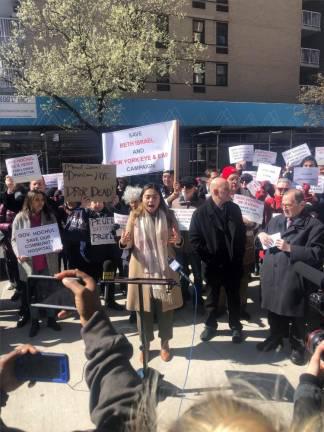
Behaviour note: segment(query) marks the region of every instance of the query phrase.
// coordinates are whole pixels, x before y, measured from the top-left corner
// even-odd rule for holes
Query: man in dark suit
[[[189,234],[190,241],[194,250],[206,264],[205,278],[207,283],[206,290],[207,298],[205,302],[205,306],[207,313],[207,318],[205,322],[205,328],[200,337],[204,341],[208,341],[216,335],[217,327],[217,310],[221,285],[225,287],[229,314],[229,325],[232,331],[232,342],[237,343],[242,343],[242,326],[239,319],[240,311],[240,280],[242,273],[246,236],[246,232],[240,209],[237,205],[230,201],[230,190],[229,183],[223,178],[215,178],[210,185],[211,197],[200,207],[194,212],[191,222]]]
[[[276,349],[283,344],[283,337],[289,336],[292,350],[290,358],[292,362],[299,365],[304,363],[305,351],[304,343],[305,333],[305,315],[307,303],[307,284],[297,274],[294,270],[293,264],[300,261],[320,270],[323,264],[324,248],[324,226],[318,219],[314,218],[306,212],[303,192],[292,188],[283,195],[282,202],[283,214],[270,219],[265,231],[259,234],[259,238],[262,244],[267,247],[261,275],[262,299],[262,307],[268,311],[268,319],[270,327],[270,336],[256,346],[259,351],[268,351]],[[270,236],[274,234],[281,237],[275,240]]]

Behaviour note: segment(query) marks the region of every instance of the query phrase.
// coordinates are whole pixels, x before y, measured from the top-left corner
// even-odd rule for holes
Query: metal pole
[[[140,326],[141,328],[141,335],[143,354],[143,373],[145,378],[147,376],[148,362],[148,356],[147,343],[145,330],[144,325],[144,313],[143,292],[143,288],[141,283],[138,283],[139,301]]]
[[[46,133],[44,133],[44,140],[45,154],[45,158],[46,174],[50,173],[49,172],[49,167],[48,154],[47,137]]]

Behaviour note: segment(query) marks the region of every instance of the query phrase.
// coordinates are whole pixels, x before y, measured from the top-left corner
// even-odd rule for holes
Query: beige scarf
[[[143,265],[145,277],[158,278],[168,278],[169,274],[168,267],[168,228],[167,219],[164,211],[158,210],[154,217],[145,211],[144,214],[138,217],[134,226],[134,243],[139,252],[139,259],[142,265]],[[154,298],[159,299],[165,302],[171,302],[171,296],[166,293],[166,287],[162,285],[152,285],[152,293]]]

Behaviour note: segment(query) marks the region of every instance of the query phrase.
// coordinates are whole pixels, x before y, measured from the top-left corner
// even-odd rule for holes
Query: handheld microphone
[[[174,271],[178,273],[191,284],[191,281],[187,274],[184,272],[182,267],[180,263],[173,258],[172,257],[168,257],[168,263],[170,268]]]
[[[115,266],[112,260],[105,260],[103,263],[103,267],[102,280],[105,281],[109,281],[114,280],[115,276]]]

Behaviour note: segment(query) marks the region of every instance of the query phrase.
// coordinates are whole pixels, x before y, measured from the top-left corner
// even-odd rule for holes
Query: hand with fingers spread
[[[55,275],[56,278],[62,280],[63,284],[72,291],[75,297],[75,301],[76,307],[80,316],[80,320],[83,327],[87,322],[94,314],[97,311],[101,310],[101,305],[99,296],[96,289],[96,284],[93,278],[85,273],[76,269],[74,270],[67,270],[62,272]],[[76,280],[71,278],[80,278],[83,282],[84,286]]]
[[[127,231],[122,231],[121,237],[120,239],[120,243],[121,247],[123,247],[127,246],[127,245],[131,240],[131,236],[129,232]]]
[[[15,376],[14,368],[15,364],[15,360],[20,356],[27,354],[27,353],[34,354],[38,353],[38,350],[33,346],[29,344],[25,344],[20,346],[16,348],[11,352],[5,355],[0,358],[0,390],[5,393],[14,391],[23,384],[23,381],[18,381]]]
[[[169,243],[172,244],[179,244],[181,241],[181,236],[178,230],[174,227],[172,227],[172,229],[171,233],[169,237]]]

